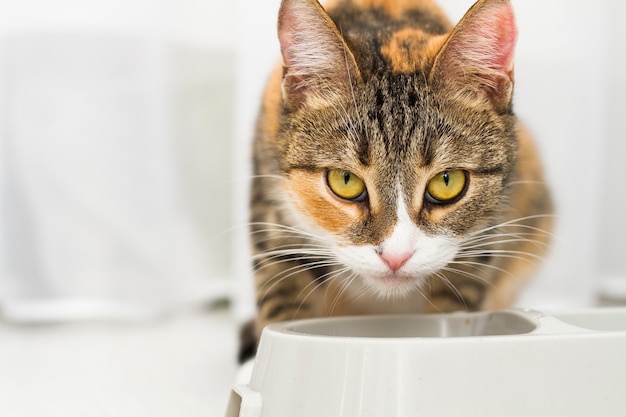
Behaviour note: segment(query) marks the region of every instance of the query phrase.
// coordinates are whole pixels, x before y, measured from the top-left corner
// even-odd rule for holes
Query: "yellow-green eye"
[[[331,169],[327,171],[327,183],[331,191],[337,196],[343,199],[350,200],[358,200],[366,195],[366,188],[364,182],[359,177],[348,171],[337,169]]]
[[[465,171],[459,170],[450,170],[448,171],[444,171],[438,174],[429,181],[427,188],[427,195],[434,203],[450,203],[462,196],[466,189],[467,175]]]

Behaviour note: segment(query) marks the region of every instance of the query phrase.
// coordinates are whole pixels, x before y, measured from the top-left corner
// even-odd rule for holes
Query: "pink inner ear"
[[[496,4],[488,4],[477,10],[471,10],[461,23],[456,32],[451,35],[452,37],[443,54],[442,61],[444,71],[463,71],[462,67],[471,68],[483,76],[489,77],[490,73],[506,74],[511,78],[513,67],[514,51],[517,38],[517,31],[514,14],[509,1],[503,1]]]
[[[436,60],[432,79],[454,97],[467,99],[477,103],[487,99],[496,109],[505,109],[510,104],[513,84],[513,62],[517,32],[513,10],[508,0],[481,0],[472,7],[451,34]]]
[[[492,58],[494,67],[492,69],[508,73],[512,72],[513,68],[514,52],[517,39],[517,31],[514,14],[509,3],[500,6],[500,10],[494,13],[493,22],[497,38],[496,44],[497,52],[496,56]]]
[[[298,106],[306,102],[319,104],[349,93],[351,82],[359,78],[357,66],[352,55],[333,22],[316,0],[283,0],[279,13],[278,32],[284,67],[282,90],[284,99],[291,105]]]
[[[477,3],[465,16],[452,33],[436,60],[433,76],[436,83],[447,88],[449,93],[457,96],[472,97],[480,100],[487,99],[497,108],[504,108],[509,104],[512,92],[514,51],[517,38],[517,31],[513,10],[508,0],[482,0]]]
[[[504,2],[485,8],[478,13],[475,20],[470,22],[461,37],[460,42],[467,42],[458,53],[464,55],[463,48],[467,52],[469,60],[478,67],[484,66],[493,71],[502,73],[511,74],[513,69],[514,50],[517,38],[517,30],[513,11],[509,2]]]
[[[336,66],[336,55],[343,55],[340,42],[325,18],[321,7],[316,6],[315,0],[285,0],[282,5],[279,15],[278,34],[285,68],[290,68],[290,73],[295,76],[316,77]]]
[[[294,37],[297,30],[293,29],[297,26],[296,18],[291,12],[283,12],[280,16],[278,36],[282,51],[284,65],[288,67],[293,64],[292,59],[294,44]]]

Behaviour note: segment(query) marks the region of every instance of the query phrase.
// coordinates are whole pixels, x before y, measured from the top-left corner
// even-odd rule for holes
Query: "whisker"
[[[297,317],[302,307],[308,298],[323,285],[329,280],[338,279],[336,278],[350,269],[345,267],[338,270],[331,271],[319,277],[315,280],[313,280],[300,291],[300,295],[307,290],[310,286],[314,286],[313,287],[302,300],[296,311],[293,316],[293,318]]]
[[[491,225],[479,230],[473,231],[468,234],[468,236],[474,236],[478,235],[501,228],[506,227],[518,227],[527,229],[532,230],[536,232],[542,233],[552,237],[554,236],[551,233],[540,228],[520,223],[524,221],[539,219],[554,217],[554,215],[550,214],[539,214],[535,215],[527,216],[506,221],[495,225]]]
[[[539,260],[540,261],[544,259],[544,257],[539,255],[523,251],[507,250],[491,250],[486,252],[482,251],[478,251],[463,253],[458,254],[456,258],[470,258],[489,255],[491,256],[496,255],[501,258],[505,258],[523,260],[531,262],[531,259]]]
[[[447,266],[441,269],[444,271],[446,271],[463,276],[470,279],[483,283],[492,288],[494,287],[494,284],[484,278],[472,273],[458,268],[454,268]]]
[[[450,289],[460,303],[462,304],[463,308],[467,310],[467,305],[464,298],[460,292],[452,282],[448,278],[445,274],[440,271],[434,273],[436,277],[442,282]],[[428,300],[431,305],[438,311],[441,312],[441,311],[432,301]]]
[[[342,286],[339,292],[335,297],[331,306],[329,313],[332,316],[342,296],[347,289],[349,287],[350,287],[353,282],[357,277],[357,274],[353,273],[342,283]]]
[[[266,281],[260,286],[258,287],[258,291],[261,292],[270,293],[275,286],[297,274],[322,268],[337,265],[335,261],[324,260],[324,261],[308,263],[309,264],[299,264],[297,265],[282,271],[278,274],[273,276]],[[269,288],[265,288],[270,284],[271,284]]]
[[[537,247],[546,247],[550,246],[542,242],[524,239],[505,239],[507,240],[502,240],[490,242],[481,242],[466,246],[461,246],[459,254],[470,254],[468,253],[487,255],[499,252],[497,251],[508,250],[503,248],[506,244],[513,243],[524,243],[533,245]],[[525,251],[518,251],[530,254],[532,252]]]
[[[461,244],[464,248],[469,244],[487,244],[491,245],[495,244],[514,243],[518,243],[522,242],[547,245],[545,242],[535,239],[526,236],[535,236],[535,233],[498,233],[496,234],[487,234],[479,236],[475,236],[469,239],[463,240]],[[503,240],[495,240],[497,239],[505,239]]]
[[[476,270],[480,271],[483,269],[488,268],[502,273],[509,276],[512,276],[512,273],[506,270],[495,265],[488,264],[484,263],[467,261],[452,261],[451,264],[471,267]],[[486,279],[482,279],[483,282],[488,282]]]
[[[320,247],[322,248],[304,248],[300,245],[285,245],[274,250],[253,255],[252,259],[255,260],[264,258],[273,259],[296,255],[304,255],[319,257],[324,257],[331,256],[334,254],[326,248]]]
[[[297,228],[280,224],[267,222],[252,222],[248,223],[248,227],[258,226],[262,226],[267,228],[258,230],[252,230],[252,234],[263,232],[270,232],[285,233],[289,232],[291,234],[308,238],[319,241],[327,241],[321,237]]]
[[[255,272],[260,272],[270,267],[294,261],[299,262],[295,265],[289,268],[283,270],[269,279],[279,279],[284,273],[289,273],[293,270],[298,268],[304,271],[311,269],[315,269],[339,265],[339,263],[330,259],[320,258],[300,257],[302,258],[284,259],[276,260],[272,262],[268,261],[267,263],[258,266],[255,270]],[[303,260],[308,261],[304,263],[301,262]]]

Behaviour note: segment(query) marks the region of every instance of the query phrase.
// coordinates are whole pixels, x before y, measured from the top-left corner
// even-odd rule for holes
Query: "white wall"
[[[626,253],[626,215],[626,187],[622,182],[626,177],[626,125],[624,121],[626,113],[626,80],[623,69],[626,62],[626,30],[621,19],[626,13],[626,4],[622,2],[607,1],[605,19],[603,23],[606,33],[603,48],[605,52],[605,75],[601,79],[605,85],[604,90],[606,94],[604,121],[606,125],[606,142],[602,155],[600,171],[598,175],[601,191],[598,199],[599,219],[597,263],[601,276],[605,278],[601,284],[601,289],[607,295],[611,295],[626,299],[626,264],[624,260]],[[593,148],[596,136],[591,136],[586,145]]]
[[[233,48],[236,43],[235,21],[234,10],[236,2],[227,2],[191,0],[105,0],[1,0],[2,13],[0,19],[2,33],[19,33],[71,31],[77,33],[103,33],[125,35],[145,38],[152,37],[225,49]]]
[[[218,8],[216,2],[168,0],[83,1],[5,0],[0,3],[0,176],[0,303],[5,316],[27,319],[149,314],[183,304],[199,302],[227,292],[220,279],[231,274],[232,179],[231,174],[235,43],[234,6]]]

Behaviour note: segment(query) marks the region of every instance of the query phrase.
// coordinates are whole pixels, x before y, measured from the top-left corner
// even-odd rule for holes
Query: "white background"
[[[82,305],[100,305],[96,312],[108,312],[138,302],[151,306],[193,301],[226,291],[221,282],[234,282],[242,301],[236,309],[241,316],[249,314],[251,304],[245,231],[248,146],[263,84],[279,56],[275,32],[276,0],[225,2],[188,0],[184,1],[13,1],[3,0],[0,18],[0,144],[2,192],[0,196],[0,299],[6,303],[48,299],[82,299]],[[625,88],[620,69],[624,62],[624,31],[617,20],[626,6],[616,2],[551,0],[542,3],[514,1],[520,33],[516,65],[516,110],[538,139],[559,213],[554,248],[544,269],[519,303],[530,306],[589,303],[602,288],[621,289],[626,271],[623,264],[626,203],[623,162],[626,146],[621,138]],[[473,1],[449,0],[442,5],[456,21]]]

